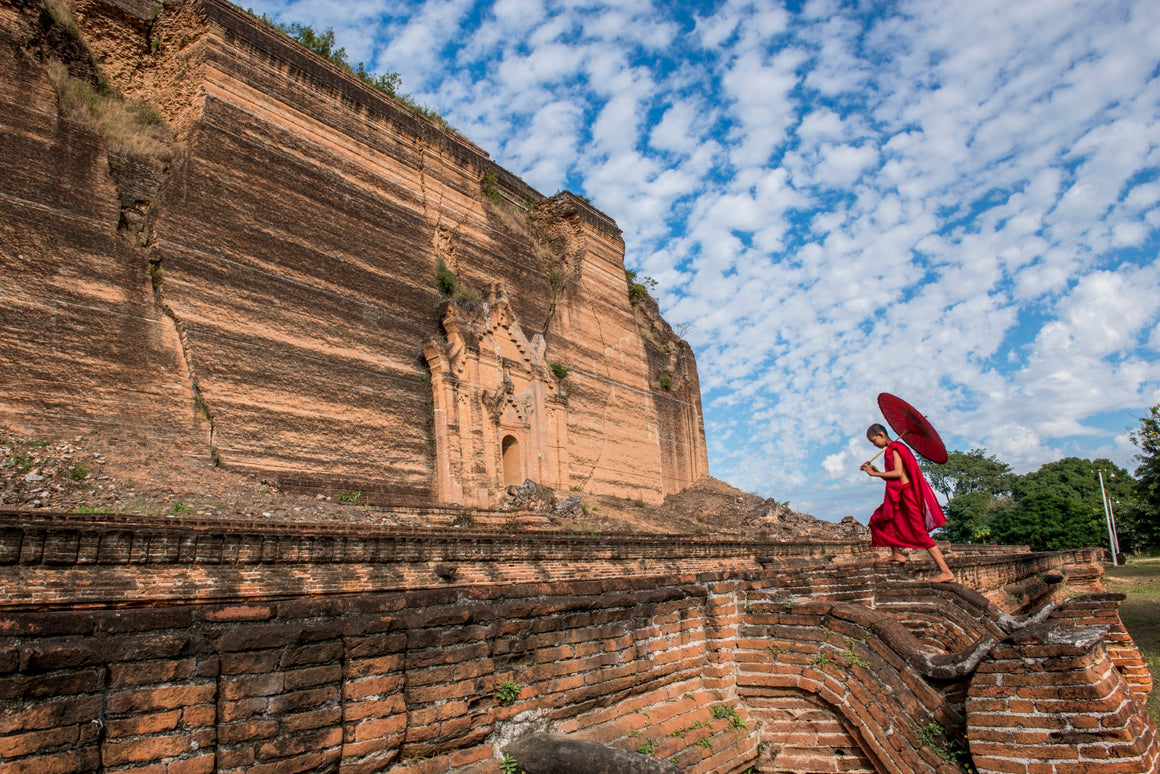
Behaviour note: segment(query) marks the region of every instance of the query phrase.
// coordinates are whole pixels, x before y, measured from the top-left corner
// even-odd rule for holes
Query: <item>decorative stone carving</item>
[[[493,287],[482,302],[452,298],[444,302],[440,311],[444,338],[432,337],[422,349],[431,372],[436,468],[436,493],[440,503],[494,508],[508,486],[517,486],[528,480],[556,489],[567,480],[567,400],[560,394],[558,380],[549,373],[544,337],[536,333],[529,340],[515,318],[503,288]]]

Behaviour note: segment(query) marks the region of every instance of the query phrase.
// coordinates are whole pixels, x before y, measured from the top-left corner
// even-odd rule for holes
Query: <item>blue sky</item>
[[[246,6],[280,20],[333,29],[352,62],[375,72],[398,71],[408,92],[546,196],[565,189],[585,195],[623,229],[627,266],[655,279],[663,313],[696,350],[712,475],[825,519],[866,518],[881,497],[881,484],[857,470],[875,452],[863,436],[881,391],[896,393],[926,413],[951,449],[985,448],[1023,473],[1065,456],[1105,457],[1134,470],[1129,434],[1160,393],[1160,2],[921,0],[913,2],[667,2],[663,0],[460,0],[341,2],[333,0],[258,0]]]

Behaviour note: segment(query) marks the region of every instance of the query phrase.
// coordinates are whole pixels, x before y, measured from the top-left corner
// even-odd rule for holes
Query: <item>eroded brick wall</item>
[[[529,731],[552,730],[672,760],[685,772],[799,771],[957,772],[973,751],[979,772],[1087,772],[1146,773],[1155,757],[1156,737],[1135,702],[1131,652],[1118,629],[1115,594],[1064,600],[1073,569],[1083,584],[1096,553],[1009,554],[1001,572],[998,553],[950,551],[955,572],[1022,582],[1045,572],[1061,577],[1023,610],[1011,613],[965,587],[921,581],[928,569],[918,563],[906,574],[873,566],[860,547],[675,540],[652,537],[407,533],[339,528],[312,531],[160,520],[138,523],[9,514],[0,530],[0,772],[148,772],[154,774],[317,771],[494,774],[503,744]],[[1096,712],[1111,764],[1093,759],[1095,747],[1073,760],[1029,753],[1010,729],[995,731],[995,701],[1018,701],[1010,676],[1026,673],[1039,691],[1079,685],[1086,693],[1071,697],[1072,733]],[[1004,705],[1027,728],[1057,710],[1032,703]],[[1047,636],[1072,641],[1066,659],[1034,648]],[[510,704],[500,699],[505,683],[516,692]]]
[[[1123,774],[1127,772],[1155,772],[1160,761],[1160,748],[1155,727],[1150,724],[1124,678],[1114,664],[1103,641],[1107,631],[1101,626],[1065,628],[1049,623],[1016,634],[996,647],[973,679],[966,706],[972,752],[979,771],[1025,774],[1047,770],[1061,774]]]

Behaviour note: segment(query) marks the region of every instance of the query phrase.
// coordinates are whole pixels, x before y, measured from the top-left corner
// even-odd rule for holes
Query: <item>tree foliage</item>
[[[1104,519],[1102,512],[1083,500],[1053,491],[1037,491],[1016,502],[1017,506],[998,512],[990,524],[993,539],[1000,544],[1026,544],[1034,551],[1059,550],[1089,546],[1106,545],[1106,538],[1103,533]]]
[[[283,28],[287,33],[305,47],[344,69],[351,70],[344,47],[336,47],[336,40],[333,28],[328,28],[322,33],[316,32],[312,26],[294,22]]]
[[[922,461],[924,473],[934,489],[949,499],[945,510],[947,521],[938,537],[955,542],[988,542],[991,538],[989,523],[1003,496],[1010,491],[1014,477],[1009,465],[986,453],[986,449],[974,449],[969,452],[955,451],[951,452],[946,463],[938,464]]]
[[[1010,491],[1012,475],[1010,465],[1002,462],[992,455],[987,455],[986,449],[974,449],[969,452],[954,451],[948,454],[948,461],[940,465],[923,461],[924,472],[932,487],[949,499],[975,492],[983,492],[995,495]]]
[[[992,493],[983,491],[974,491],[952,498],[944,508],[947,522],[938,534],[940,538],[957,543],[990,542],[991,530],[989,524],[994,504],[998,501]]]
[[[1104,492],[1118,515],[1122,506],[1126,511],[1135,499],[1136,483],[1128,473],[1107,459],[1089,460],[1071,457],[1046,464],[1033,473],[1014,475],[1007,464],[979,449],[968,452],[951,452],[945,465],[923,465],[933,487],[949,498],[946,507],[947,522],[938,537],[956,542],[996,542],[1006,544],[1026,544],[1034,550],[1050,550],[1109,545],[1104,504]],[[1105,487],[1101,492],[1101,473]],[[1127,548],[1121,540],[1121,549]]]
[[[1133,552],[1160,549],[1160,403],[1151,408],[1149,415],[1141,419],[1141,426],[1129,435],[1141,452],[1134,457],[1139,464],[1135,471],[1137,481],[1135,498],[1117,511],[1122,549]]]

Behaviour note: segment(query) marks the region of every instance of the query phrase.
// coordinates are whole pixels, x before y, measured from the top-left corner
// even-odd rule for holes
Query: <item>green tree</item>
[[[1120,502],[1116,510],[1117,522],[1119,528],[1121,549],[1132,553],[1160,548],[1160,403],[1151,408],[1149,416],[1142,418],[1140,427],[1129,435],[1141,452],[1134,457],[1139,464],[1135,471],[1136,483],[1135,497],[1129,502]]]
[[[334,63],[346,69],[351,70],[344,47],[336,47],[336,40],[333,28],[328,28],[322,33],[316,32],[311,26],[293,22],[286,29],[287,33],[305,47]]]
[[[1135,482],[1126,471],[1106,459],[1091,460],[1069,457],[1044,465],[1037,471],[1015,478],[1012,488],[1016,506],[991,521],[993,540],[1010,544],[1028,544],[1035,550],[1059,550],[1089,546],[1109,547],[1103,493],[1112,501],[1129,502],[1134,498]],[[1102,471],[1105,491],[1101,492],[1100,477]]]
[[[945,463],[936,465],[925,460],[922,464],[924,473],[934,489],[944,495],[948,501],[944,509],[948,522],[938,533],[939,538],[958,543],[985,541],[991,540],[991,531],[988,524],[1002,498],[1009,492],[1015,477],[1009,465],[986,453],[986,449],[974,449],[969,452],[952,451]]]
[[[992,538],[989,523],[996,498],[991,492],[977,491],[960,495],[950,500],[943,509],[948,521],[939,532],[938,537],[955,543],[986,542]]]
[[[1105,458],[1093,460],[1070,457],[1043,465],[1038,471],[1015,478],[1013,489],[1016,499],[1021,501],[1036,493],[1053,492],[1065,497],[1075,498],[1103,511],[1103,503],[1099,472],[1103,473],[1104,489],[1109,497],[1125,500],[1132,498],[1135,493],[1135,482],[1127,471]]]
[[[1013,476],[1009,465],[986,453],[986,449],[973,449],[969,452],[953,451],[948,454],[947,462],[937,465],[924,460],[922,464],[925,475],[933,488],[944,495],[949,501],[959,496],[975,492],[984,492],[996,495],[1010,491]]]
[[[999,543],[1011,545],[1026,544],[1034,551],[1050,551],[1089,546],[1106,545],[1103,512],[1080,498],[1046,490],[1032,493],[1019,500],[1016,506],[998,512],[989,524],[993,538]]]

